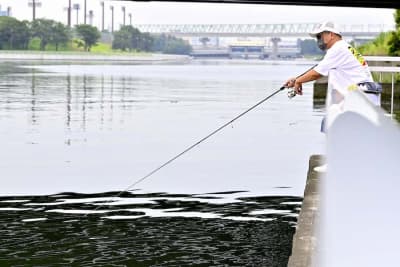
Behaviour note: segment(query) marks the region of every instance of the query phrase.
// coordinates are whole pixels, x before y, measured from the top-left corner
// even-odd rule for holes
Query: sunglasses
[[[322,35],[322,34],[326,33],[330,33],[326,31],[323,32],[316,35],[317,40],[318,39],[321,39]]]

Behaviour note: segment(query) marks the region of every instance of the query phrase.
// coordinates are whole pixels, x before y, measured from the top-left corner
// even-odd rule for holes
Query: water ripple
[[[301,198],[288,196],[273,196],[247,197],[239,192],[225,192],[200,195],[175,195],[163,193],[141,194],[134,192],[127,192],[115,198],[116,192],[108,192],[100,194],[86,194],[68,193],[46,196],[14,196],[0,197],[0,222],[3,226],[0,231],[2,238],[0,249],[0,266],[24,266],[28,265],[41,266],[73,265],[90,266],[184,266],[190,265],[205,266],[286,266],[290,254],[291,242],[298,209],[301,205]]]

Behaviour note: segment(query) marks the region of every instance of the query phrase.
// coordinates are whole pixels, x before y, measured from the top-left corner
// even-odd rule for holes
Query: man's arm
[[[303,83],[313,81],[318,79],[322,77],[322,75],[313,69],[298,77],[292,82],[293,85],[288,87],[294,87],[296,94],[298,94],[302,95],[302,85]]]
[[[295,79],[296,81],[294,86],[296,87],[296,84],[300,84],[301,87],[301,84],[307,82],[316,80],[322,77],[322,75],[313,69],[312,69],[301,76]]]

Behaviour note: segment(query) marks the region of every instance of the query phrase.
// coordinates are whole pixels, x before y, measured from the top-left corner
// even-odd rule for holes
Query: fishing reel
[[[295,89],[294,88],[293,86],[292,88],[288,88],[288,90],[287,95],[289,99],[290,99],[296,96],[297,94]]]

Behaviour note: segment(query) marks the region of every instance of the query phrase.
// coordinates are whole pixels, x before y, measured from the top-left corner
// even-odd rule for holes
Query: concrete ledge
[[[319,216],[319,201],[320,197],[319,192],[319,180],[326,175],[313,171],[314,167],[321,165],[326,161],[323,155],[311,155],[309,162],[309,167],[303,201],[301,210],[299,215],[295,234],[293,238],[292,253],[289,259],[288,267],[308,267],[312,266],[312,258],[316,248],[316,226]]]
[[[36,60],[55,61],[59,60],[64,61],[81,61],[79,62],[88,61],[110,62],[113,61],[120,62],[143,63],[152,63],[175,62],[186,62],[191,59],[189,56],[183,55],[150,54],[148,55],[106,55],[86,53],[64,53],[42,52],[31,52],[21,51],[21,53],[12,51],[0,51],[0,60],[5,61],[27,61]]]

